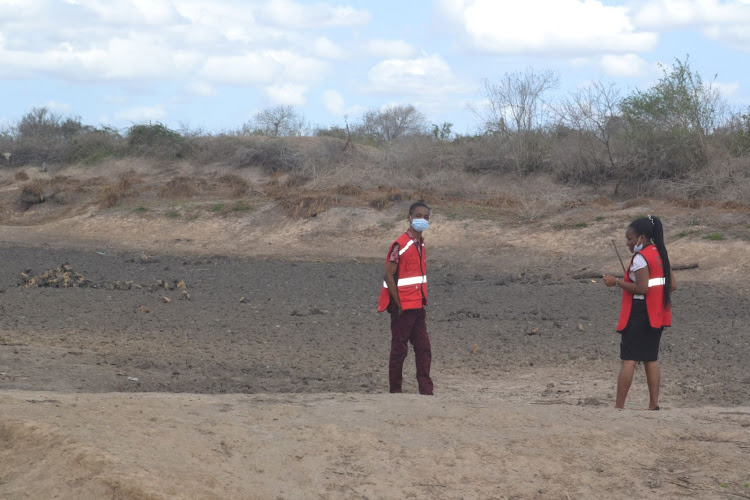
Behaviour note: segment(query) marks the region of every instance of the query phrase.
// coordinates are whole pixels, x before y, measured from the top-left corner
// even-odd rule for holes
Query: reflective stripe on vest
[[[398,280],[397,285],[399,287],[415,285],[424,283],[428,283],[427,282],[426,276],[418,276],[414,277],[408,278]],[[388,288],[386,283],[384,280],[383,285],[384,288]]]
[[[662,278],[653,278],[649,279],[648,283],[648,287],[660,286],[664,286],[666,284],[666,280],[663,276]]]
[[[414,242],[414,241],[410,239],[406,245],[399,251],[399,256],[403,255],[410,247]]]

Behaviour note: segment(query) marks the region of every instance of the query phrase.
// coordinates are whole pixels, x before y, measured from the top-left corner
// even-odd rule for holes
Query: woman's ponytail
[[[665,245],[663,227],[659,218],[654,216],[647,216],[651,220],[653,227],[653,232],[652,241],[655,245],[661,258],[663,267],[663,272],[665,279],[665,287],[663,295],[664,299],[664,305],[669,306],[671,299],[671,267],[667,250]]]
[[[664,299],[664,305],[668,307],[671,302],[671,268],[667,250],[665,245],[663,227],[659,218],[651,215],[647,215],[649,216],[637,219],[630,224],[636,234],[643,235],[650,240],[656,247],[661,259],[663,267],[663,273],[665,280],[665,287],[663,295]]]

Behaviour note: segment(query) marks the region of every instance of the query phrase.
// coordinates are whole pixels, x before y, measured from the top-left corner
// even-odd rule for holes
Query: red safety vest
[[[386,260],[386,264],[395,244],[399,245],[399,259],[396,280],[400,302],[403,310],[422,308],[427,302],[426,257],[424,242],[415,243],[406,231],[390,246]],[[390,302],[391,298],[387,285],[384,280],[380,293],[377,312],[385,311]],[[421,244],[421,255],[416,246]]]
[[[662,260],[655,245],[651,244],[635,254],[631,260],[631,267],[635,256],[639,253],[644,257],[648,265],[649,275],[648,289],[645,298],[651,328],[671,327],[671,308],[669,304],[665,306],[663,301],[665,282]],[[620,315],[616,331],[621,332],[626,328],[629,318],[634,294],[628,292],[623,289]],[[628,271],[624,277],[624,282],[632,282]]]

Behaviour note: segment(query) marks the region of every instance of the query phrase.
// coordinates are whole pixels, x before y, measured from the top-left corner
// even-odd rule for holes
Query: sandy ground
[[[398,210],[382,215],[340,209],[306,221],[290,221],[269,209],[231,220],[178,223],[126,215],[88,215],[45,225],[0,227],[0,498],[556,498],[750,498],[750,371],[746,368],[750,346],[750,243],[740,237],[718,242],[670,234],[672,263],[699,266],[675,273],[680,287],[674,298],[675,325],[662,340],[662,412],[648,412],[644,375],[639,370],[625,411],[613,411],[614,384],[619,366],[617,337],[613,330],[620,299],[595,277],[618,270],[610,239],[622,240],[623,222],[653,207],[615,208],[595,223],[575,230],[552,229],[602,212],[567,212],[541,224],[454,220],[436,215],[430,234],[430,306],[427,320],[433,343],[435,398],[416,396],[412,354],[406,361],[404,395],[387,395],[388,319],[373,312],[382,274],[382,249],[399,233],[402,218]],[[88,280],[87,288],[18,287],[20,272],[36,277],[65,263]],[[736,228],[738,214],[701,214],[706,220]],[[692,213],[691,228],[701,227]],[[183,280],[185,288],[168,289]]]

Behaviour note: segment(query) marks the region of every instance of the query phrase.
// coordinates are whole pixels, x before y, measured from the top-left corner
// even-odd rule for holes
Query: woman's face
[[[641,235],[637,235],[635,231],[632,227],[628,227],[625,234],[626,239],[626,243],[631,253],[634,253],[634,247],[640,243],[643,243],[644,237]]]

